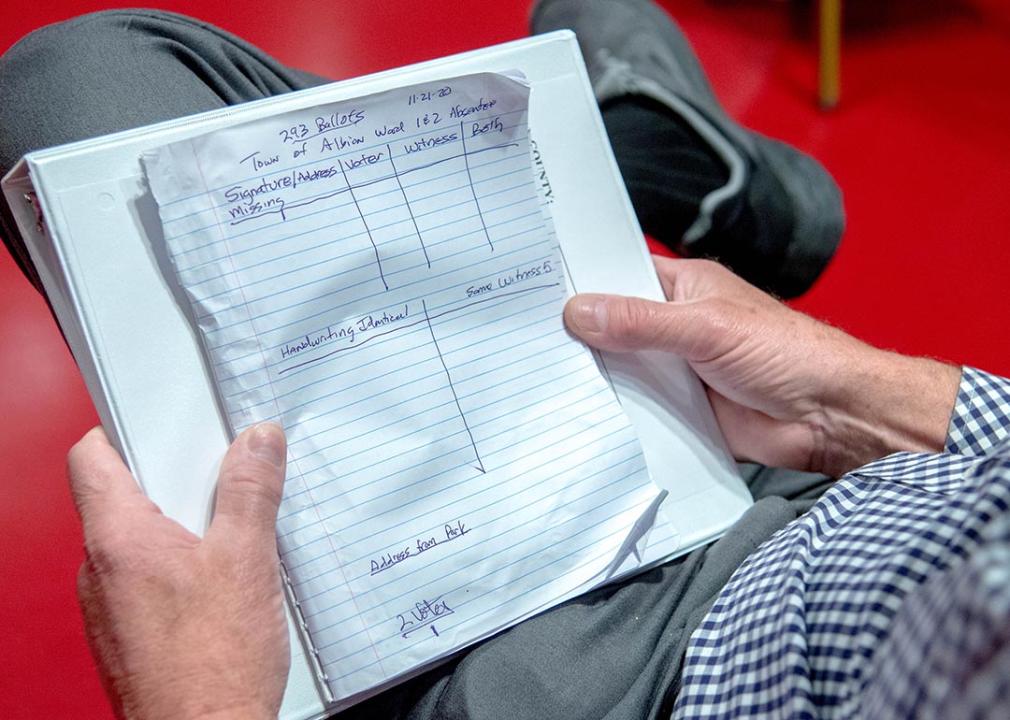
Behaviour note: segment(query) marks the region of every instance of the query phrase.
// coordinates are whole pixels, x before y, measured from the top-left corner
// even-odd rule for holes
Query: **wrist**
[[[251,706],[245,706],[226,709],[196,716],[193,720],[276,720],[277,714],[268,712],[259,707]]]
[[[943,450],[960,382],[961,368],[934,360],[905,356],[859,343],[841,354],[841,369],[835,375],[832,390],[824,399],[817,433],[821,441],[818,460],[820,471],[835,477],[890,454],[901,451],[937,453]]]

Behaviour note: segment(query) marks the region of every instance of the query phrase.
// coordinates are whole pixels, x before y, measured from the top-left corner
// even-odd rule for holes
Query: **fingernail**
[[[577,330],[596,333],[603,332],[607,324],[607,302],[601,298],[594,298],[588,297],[574,300],[571,318]]]
[[[286,442],[283,429],[277,424],[272,422],[265,422],[255,426],[250,433],[248,446],[251,453],[255,456],[270,463],[279,468],[285,464],[286,448]]]

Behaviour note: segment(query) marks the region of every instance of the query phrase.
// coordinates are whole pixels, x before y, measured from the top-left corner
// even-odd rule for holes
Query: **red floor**
[[[815,51],[809,17],[773,0],[669,0],[663,4],[679,17],[731,113],[752,127],[790,141],[824,161],[845,191],[850,226],[838,257],[819,284],[796,305],[870,341],[905,352],[927,354],[1010,374],[1006,272],[1010,257],[1006,228],[1010,226],[1010,94],[1006,80],[1010,65],[1010,3],[998,1],[848,0],[843,105],[828,115],[815,109]],[[81,558],[79,531],[62,474],[67,448],[97,420],[82,383],[43,304],[4,254],[0,259],[0,376],[7,378],[0,394],[0,454],[6,469],[0,489],[0,640],[4,665],[0,678],[0,718],[110,718],[84,643],[74,595],[74,577]],[[207,19],[250,39],[290,63],[340,78],[518,37],[525,33],[525,0],[478,3],[395,0],[385,3],[322,3],[294,0],[280,3],[166,2],[153,4]],[[4,4],[0,26],[0,49],[37,26],[100,7],[96,2],[66,0],[41,4]]]

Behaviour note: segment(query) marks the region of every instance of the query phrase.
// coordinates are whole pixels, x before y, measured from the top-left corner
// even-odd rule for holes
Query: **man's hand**
[[[960,369],[930,360],[906,357],[873,348],[840,331],[793,310],[713,262],[701,260],[674,260],[656,257],[655,263],[669,302],[663,303],[628,297],[584,294],[570,299],[564,316],[571,331],[592,347],[618,352],[645,349],[665,350],[686,359],[705,383],[718,421],[736,458],[770,465],[825,473],[836,476],[897,450],[941,451],[960,381]]]
[[[168,518],[144,495],[101,429],[93,429],[69,452],[68,467],[71,488],[84,528],[86,558],[77,583],[89,644],[117,715],[126,718],[277,718],[289,667],[289,650],[274,528],[284,479],[286,446],[282,429],[267,423],[244,432],[229,449],[221,469],[213,522],[202,540]]]

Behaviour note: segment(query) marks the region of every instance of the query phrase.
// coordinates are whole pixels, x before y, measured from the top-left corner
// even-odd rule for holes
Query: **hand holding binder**
[[[282,590],[279,580],[274,524],[284,476],[285,440],[280,427],[266,422],[238,436],[223,460],[217,492],[216,516],[202,539],[162,514],[141,491],[100,427],[91,431],[71,450],[68,467],[71,490],[84,528],[87,559],[79,574],[78,589],[88,640],[104,683],[120,716],[150,718],[195,717],[277,718],[287,679],[289,654]]]

